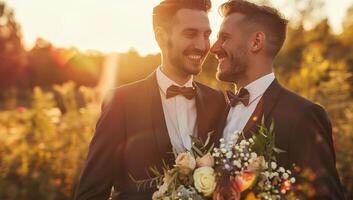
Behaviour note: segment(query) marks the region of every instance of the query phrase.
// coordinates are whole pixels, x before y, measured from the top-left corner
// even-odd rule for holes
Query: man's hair
[[[170,31],[173,24],[172,24],[174,20],[172,19],[174,18],[176,13],[181,9],[188,9],[199,10],[207,12],[211,9],[211,1],[209,0],[163,0],[162,2],[153,9],[153,30],[157,27],[161,27],[167,30],[168,31]]]
[[[226,17],[234,13],[240,13],[245,15],[245,19],[244,24],[254,25],[255,24],[257,28],[261,26],[262,31],[266,34],[267,46],[268,53],[272,56],[275,57],[283,46],[286,36],[288,20],[285,19],[279,11],[274,8],[268,6],[262,5],[257,5],[253,3],[243,0],[231,0],[221,5],[219,10],[222,16]]]

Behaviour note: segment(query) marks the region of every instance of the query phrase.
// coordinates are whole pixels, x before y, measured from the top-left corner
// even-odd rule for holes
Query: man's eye
[[[224,42],[225,41],[229,38],[226,36],[221,36],[219,39]]]
[[[194,33],[185,33],[184,36],[188,38],[192,38],[196,36],[196,34]]]

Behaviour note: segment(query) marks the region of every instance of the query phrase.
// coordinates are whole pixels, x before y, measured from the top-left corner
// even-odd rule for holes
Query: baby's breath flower
[[[224,153],[228,152],[227,151],[225,148],[221,148],[221,152]]]
[[[286,173],[285,173],[281,176],[285,179],[288,179],[289,177],[290,176]]]
[[[225,164],[225,167],[228,171],[230,168],[229,164]]]
[[[277,164],[275,162],[271,162],[271,167],[272,169],[276,169],[277,168]]]
[[[241,168],[241,162],[240,164],[239,160],[234,160],[233,163],[233,165],[237,167],[237,168]]]
[[[231,158],[233,154],[232,153],[231,151],[230,151],[226,153],[226,157],[229,158]]]
[[[257,154],[254,152],[251,153],[251,158],[257,158]]]
[[[293,176],[290,180],[291,183],[295,183],[296,180]]]

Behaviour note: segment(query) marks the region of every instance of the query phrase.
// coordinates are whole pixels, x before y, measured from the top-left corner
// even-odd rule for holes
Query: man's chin
[[[234,77],[231,76],[227,73],[218,71],[216,74],[216,79],[220,81],[229,82],[234,82]]]
[[[193,75],[197,75],[201,73],[202,69],[202,65],[194,65],[192,66],[188,66],[187,71],[189,74]]]

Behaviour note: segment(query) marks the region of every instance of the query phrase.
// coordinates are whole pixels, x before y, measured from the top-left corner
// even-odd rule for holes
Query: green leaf
[[[212,144],[211,146],[206,153],[206,154],[211,152],[213,149],[215,144]]]
[[[287,152],[283,150],[275,147],[273,147],[273,150],[277,153],[284,153]]]
[[[206,147],[209,143],[211,136],[214,132],[212,131],[208,133],[208,136],[205,143],[203,147]]]
[[[149,170],[156,176],[160,176],[161,174],[158,170],[156,166],[152,167],[149,167]]]
[[[270,127],[270,133],[273,133],[274,129],[274,121],[272,121]]]
[[[203,155],[202,151],[200,150],[195,146],[193,146],[192,149],[197,155],[197,156],[202,157]],[[193,157],[196,158],[196,156]]]

